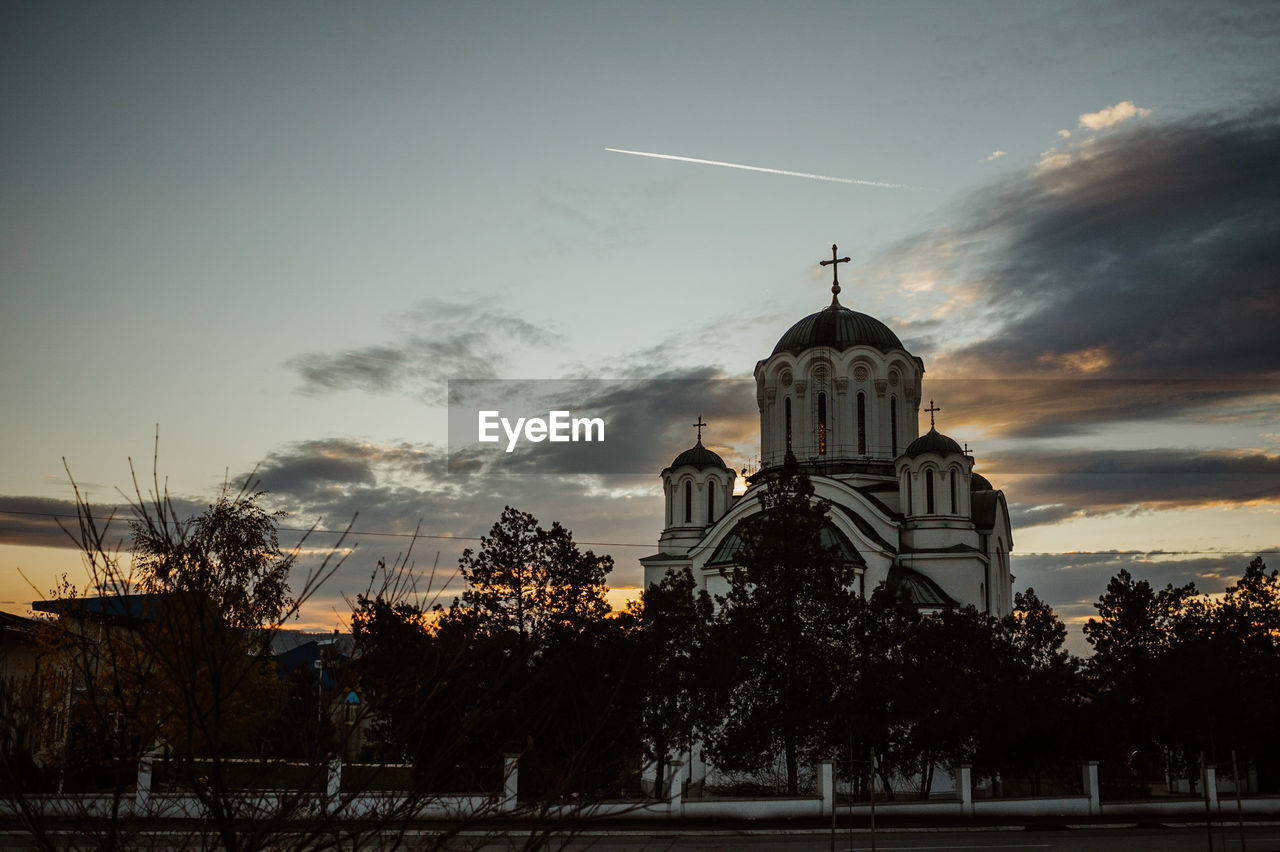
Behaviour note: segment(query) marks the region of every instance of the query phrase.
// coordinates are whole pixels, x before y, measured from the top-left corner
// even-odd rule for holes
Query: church
[[[930,430],[919,435],[924,362],[907,351],[888,325],[839,303],[838,264],[843,262],[832,245],[832,259],[821,263],[833,269],[831,305],[796,322],[782,335],[770,355],[756,364],[754,373],[760,421],[760,468],[747,477],[748,489],[735,497],[736,473],[701,442],[702,418],[698,417],[698,443],[676,456],[661,473],[665,502],[665,518],[657,553],[642,559],[645,586],[660,581],[668,571],[689,568],[699,586],[716,595],[726,594],[740,541],[736,531],[742,521],[757,512],[767,477],[792,453],[811,480],[816,497],[827,499],[832,507],[822,536],[854,567],[861,595],[868,596],[881,584],[906,590],[922,612],[970,606],[996,617],[1011,612],[1013,579],[1008,566],[1013,542],[1005,495],[974,470],[974,455],[934,426],[935,404],[929,403]]]

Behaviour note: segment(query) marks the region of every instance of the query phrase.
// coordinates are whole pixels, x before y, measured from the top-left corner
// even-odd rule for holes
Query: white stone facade
[[[813,483],[815,495],[831,502],[828,534],[855,567],[861,594],[868,595],[881,583],[904,585],[923,610],[972,605],[982,612],[1001,617],[1012,609],[1012,578],[1008,564],[1013,542],[1005,496],[972,470],[976,461],[953,440],[933,430],[919,435],[924,363],[905,349],[891,330],[874,318],[846,309],[833,298],[831,306],[796,323],[755,370],[761,429],[761,467],[742,496],[732,496],[735,473],[699,441],[662,472],[666,512],[657,554],[642,559],[646,585],[660,581],[667,570],[690,567],[700,586],[717,595],[727,592],[726,573],[732,570],[733,532],[740,521],[760,510],[759,495],[767,477],[792,452]]]

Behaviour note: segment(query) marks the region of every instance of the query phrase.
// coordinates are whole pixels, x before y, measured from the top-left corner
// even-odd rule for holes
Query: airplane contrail
[[[704,159],[667,154],[620,149],[606,147],[605,151],[646,157],[747,170],[751,171],[840,183],[887,188],[919,189],[910,185],[822,175]]]

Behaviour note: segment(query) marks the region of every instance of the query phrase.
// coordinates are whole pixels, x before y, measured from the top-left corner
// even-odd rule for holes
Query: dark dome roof
[[[893,565],[890,569],[885,581],[886,587],[892,590],[904,590],[917,607],[938,609],[959,607],[959,603],[952,598],[933,580],[927,576],[903,565]]]
[[[866,562],[854,544],[828,519],[821,528],[819,539],[822,546],[828,548],[834,548],[840,561],[850,564],[865,566]],[[706,565],[722,565],[736,563],[743,546],[741,520],[716,549]]]
[[[728,469],[720,456],[707,448],[699,441],[695,446],[680,453],[670,465],[670,470],[683,466],[692,466],[700,470],[712,467]]]
[[[971,472],[970,491],[978,491],[982,490],[989,491],[994,489],[991,483],[979,473]]]
[[[898,337],[885,324],[871,316],[845,308],[834,299],[828,308],[808,316],[793,325],[779,340],[772,354],[787,352],[796,354],[813,347],[828,347],[841,351],[859,345],[866,345],[884,352],[904,348]]]
[[[904,456],[915,456],[931,452],[941,455],[950,454],[963,454],[961,446],[953,439],[939,432],[935,428],[931,428],[929,432],[911,442],[904,452]]]

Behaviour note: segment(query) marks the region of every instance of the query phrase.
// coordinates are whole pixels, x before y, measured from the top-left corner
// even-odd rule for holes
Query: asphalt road
[[[678,833],[656,827],[651,830],[617,830],[586,832],[571,838],[555,838],[540,848],[560,852],[632,852],[738,852],[902,852],[944,852],[948,850],[980,850],[1024,852],[1208,852],[1280,852],[1280,823],[1245,825],[1243,844],[1238,827],[1230,825],[1214,829],[1211,848],[1204,825],[1152,826],[1119,825],[1082,827],[1077,829],[1035,829],[1018,827],[999,829],[898,829],[881,832],[873,839],[866,830],[840,831],[836,835],[816,830],[759,829],[749,830],[693,830]],[[526,848],[527,835],[516,833],[503,837],[478,833],[456,838],[446,848],[460,852],[515,852]],[[165,832],[148,832],[137,847],[151,851],[190,849],[189,841]],[[411,832],[397,844],[361,846],[370,852],[379,848],[408,850],[432,848],[430,835]],[[0,832],[0,850],[36,849],[29,835],[7,829]]]
[[[1094,852],[1099,849],[1120,852],[1207,852],[1210,848],[1205,826],[1145,827],[1127,826],[1045,830],[943,830],[882,832],[875,837],[876,852],[942,852],[946,850],[985,850],[1019,852]],[[871,834],[855,830],[851,840],[848,832],[839,832],[834,839],[827,832],[779,833],[763,830],[751,833],[729,832],[672,833],[660,831],[579,836],[563,846],[552,843],[550,849],[626,852],[641,850],[648,852],[805,852],[864,852],[873,849]],[[1221,831],[1215,828],[1212,849],[1217,852],[1280,852],[1280,824],[1245,826],[1243,848],[1238,827],[1230,826]],[[462,839],[456,848],[478,852],[506,852],[520,849],[523,838],[513,837],[502,840]]]

